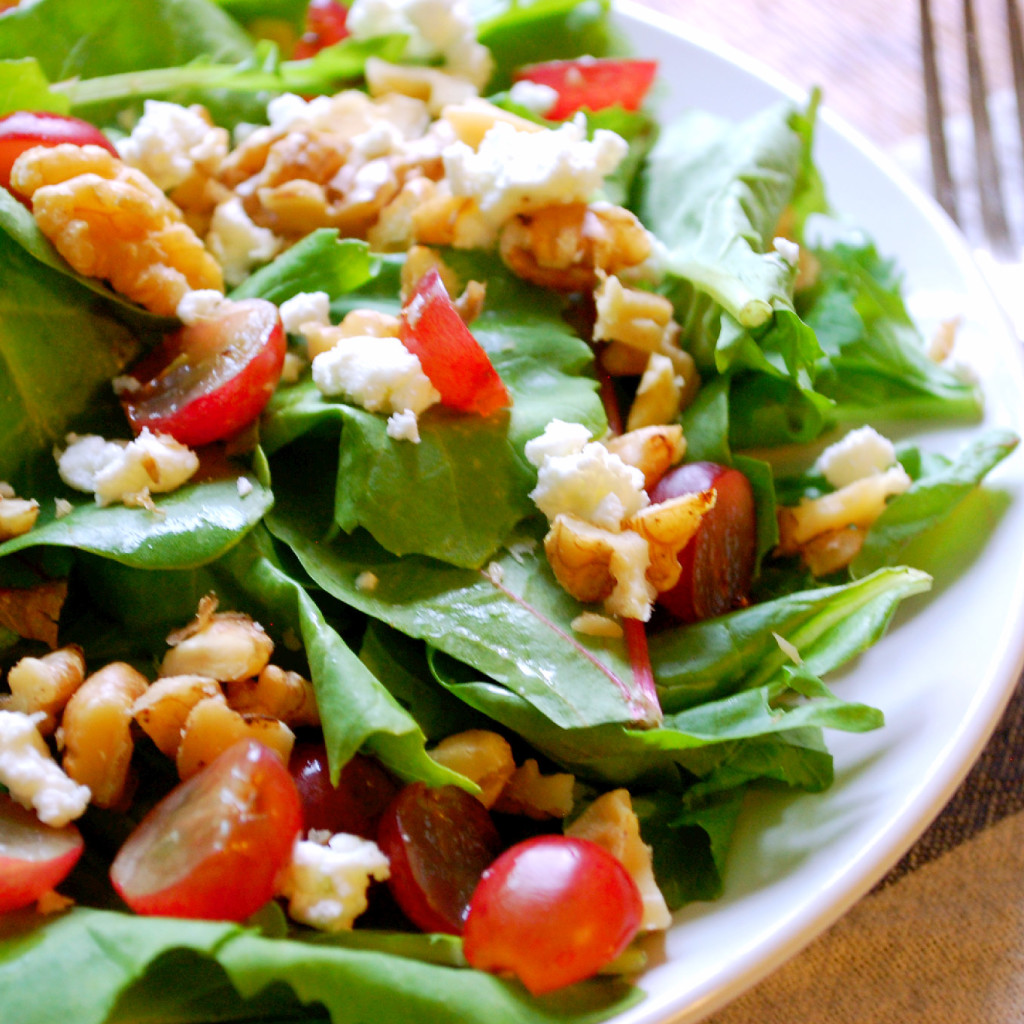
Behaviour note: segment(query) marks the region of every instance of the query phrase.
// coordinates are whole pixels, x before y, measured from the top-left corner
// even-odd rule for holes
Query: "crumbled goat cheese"
[[[287,333],[295,335],[301,334],[301,326],[308,323],[315,323],[325,326],[330,324],[330,309],[328,293],[321,291],[314,292],[300,292],[281,304],[279,310],[283,326]]]
[[[192,325],[205,321],[217,319],[228,311],[233,305],[232,301],[226,298],[218,291],[211,289],[199,289],[186,292],[176,307],[176,315],[181,322],[186,325]],[[136,382],[137,387],[141,386]]]
[[[371,593],[376,589],[379,584],[379,577],[373,572],[366,570],[358,574],[355,580],[356,589],[362,592]]]
[[[94,493],[98,505],[107,505],[145,494],[172,491],[186,482],[198,469],[199,459],[192,450],[169,437],[144,430],[131,442],[120,440],[109,441],[97,435],[68,435],[66,448],[57,457],[59,474],[67,485],[78,490]]]
[[[440,400],[440,395],[423,372],[419,359],[403,345],[399,338],[358,336],[340,339],[331,349],[316,356],[312,364],[313,381],[321,392],[328,396],[344,396],[373,412],[404,413],[408,411],[417,415]]]
[[[252,481],[248,477],[240,476],[237,480],[236,486],[238,495],[243,498],[246,497],[252,493],[254,489]]]
[[[197,167],[215,167],[227,155],[229,137],[225,129],[210,124],[197,109],[157,100],[147,99],[144,104],[144,112],[128,137],[117,143],[118,152],[125,163],[143,172],[162,190],[171,191],[191,176]]]
[[[850,432],[822,452],[817,461],[817,468],[831,486],[838,489],[864,477],[885,471],[897,461],[893,443],[869,425]]]
[[[485,134],[477,150],[460,141],[447,146],[442,155],[446,174],[454,195],[475,199],[482,216],[495,230],[514,215],[556,204],[588,201],[595,198],[606,176],[614,171],[626,154],[628,147],[624,139],[610,130],[598,129],[591,140],[586,139],[585,119],[580,117],[555,129],[535,132],[521,132],[505,121],[498,121]]]
[[[419,444],[421,439],[419,432],[417,415],[411,410],[406,409],[400,412],[395,412],[387,419],[386,434],[394,440],[404,440]]]
[[[582,425],[553,420],[543,434],[527,443],[526,456],[538,469],[538,482],[530,497],[551,522],[561,513],[571,514],[593,525],[615,532],[621,529],[622,520],[646,507],[650,500],[644,488],[644,474],[638,468],[630,466],[600,443],[589,441],[590,431]]]
[[[0,781],[19,804],[34,810],[41,821],[54,827],[61,827],[84,813],[91,796],[89,788],[72,781],[53,759],[36,725],[37,721],[46,716],[41,713],[31,715],[16,711],[0,711]]]
[[[509,99],[514,103],[538,115],[542,116],[554,107],[559,95],[557,91],[549,86],[524,79],[514,83],[509,91]]]
[[[796,267],[799,263],[800,257],[800,245],[793,240],[780,236],[773,239],[773,247],[776,253],[788,264],[792,267]]]
[[[218,205],[214,211],[209,230],[205,238],[205,246],[221,266],[226,283],[233,286],[239,284],[247,278],[255,267],[267,263],[276,256],[285,243],[269,229],[256,225],[245,210],[241,199],[236,195]]]
[[[385,881],[390,873],[388,859],[375,843],[354,835],[341,833],[330,836],[326,843],[319,842],[320,835],[304,840],[297,840],[293,848],[291,863],[285,871],[279,887],[281,894],[289,900],[288,913],[293,919],[324,931],[334,932],[351,929],[355,919],[367,909],[367,891],[371,880]]]
[[[494,67],[489,51],[477,41],[471,9],[467,0],[355,0],[349,8],[346,24],[354,39],[367,39],[383,35],[398,34],[407,36],[406,57],[428,60],[441,58],[450,70],[470,80],[479,88],[484,88]]]

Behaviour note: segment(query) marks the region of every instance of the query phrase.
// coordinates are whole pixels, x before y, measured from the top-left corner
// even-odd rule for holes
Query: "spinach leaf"
[[[0,60],[0,116],[16,111],[26,110],[68,113],[69,105],[66,99],[50,91],[48,81],[35,57],[25,57],[20,59]]]

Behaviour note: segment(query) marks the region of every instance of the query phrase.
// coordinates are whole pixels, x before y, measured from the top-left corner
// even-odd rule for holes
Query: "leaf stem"
[[[653,727],[660,725],[663,719],[663,715],[650,660],[645,623],[641,619],[625,618],[623,622],[627,647],[633,675],[634,691],[630,698],[641,713],[642,722]]]

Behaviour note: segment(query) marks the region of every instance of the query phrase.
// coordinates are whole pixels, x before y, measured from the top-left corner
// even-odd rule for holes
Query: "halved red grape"
[[[378,833],[378,843],[390,862],[389,888],[396,902],[412,923],[425,932],[461,933],[471,897],[483,872],[501,851],[502,842],[488,812],[478,800],[461,788],[451,785],[430,789],[423,782],[414,782],[403,788],[382,817]]]
[[[681,621],[691,622],[718,616],[743,604],[749,592],[756,563],[756,515],[752,488],[747,478],[738,470],[711,462],[701,461],[681,465],[668,472],[651,491],[651,501],[657,503],[686,494],[701,492],[713,488],[716,493],[716,504],[704,517],[696,534],[679,555],[682,572],[676,587],[659,595],[658,602]]]

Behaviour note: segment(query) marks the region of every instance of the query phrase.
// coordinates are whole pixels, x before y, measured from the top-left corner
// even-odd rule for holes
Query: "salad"
[[[834,693],[823,678],[881,638],[897,606],[931,582],[904,558],[1017,444],[1007,431],[981,433],[959,453],[896,447],[868,423],[977,417],[982,396],[946,358],[944,339],[922,339],[903,307],[898,270],[863,237],[837,231],[812,157],[816,97],[732,124],[697,110],[659,124],[654,64],[622,54],[606,6],[562,0],[463,9],[457,4],[243,0],[80,6],[68,0],[34,0],[0,15],[0,245],[6,297],[0,566],[5,679],[0,708],[0,984],[7,1013],[26,1023],[67,1011],[84,1020],[252,1020],[605,1019],[639,999],[647,933],[667,927],[672,909],[721,893],[730,837],[748,792],[767,785],[820,792],[832,779],[824,729],[878,729],[882,714]]]

